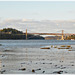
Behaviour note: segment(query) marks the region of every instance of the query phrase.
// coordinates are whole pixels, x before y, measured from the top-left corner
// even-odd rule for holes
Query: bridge
[[[26,34],[25,32],[26,36],[26,41],[27,39],[27,35],[30,34],[36,35],[34,34],[39,35],[57,35],[55,36],[60,35],[61,35],[61,40],[64,40],[64,36],[68,36],[75,35],[75,34],[71,33],[64,33],[64,31],[63,29],[61,33],[27,33],[27,28],[26,30]]]

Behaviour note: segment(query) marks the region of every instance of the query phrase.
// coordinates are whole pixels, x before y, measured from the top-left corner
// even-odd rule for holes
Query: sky
[[[49,32],[47,33],[54,32],[61,32],[61,30],[63,30],[67,33],[75,33],[75,1],[0,1],[0,29],[5,28],[13,28],[23,31],[24,33],[27,28],[28,30],[28,32]]]

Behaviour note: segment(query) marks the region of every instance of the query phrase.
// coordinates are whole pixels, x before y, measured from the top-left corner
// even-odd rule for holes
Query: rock
[[[64,61],[59,61],[62,62]]]
[[[1,74],[3,74],[3,72],[7,71],[5,70],[1,71],[0,70]]]
[[[46,59],[41,59],[44,60]]]
[[[71,51],[73,50],[69,50],[67,51]]]
[[[3,58],[5,55],[2,55]]]
[[[71,49],[68,47],[66,48],[64,49]]]
[[[50,64],[52,64],[51,62]]]
[[[61,67],[63,66],[62,64]]]
[[[53,45],[51,45],[51,48],[53,48]]]
[[[60,49],[62,48],[57,48]]]
[[[72,66],[74,66],[73,64]]]
[[[22,63],[20,64],[24,64],[26,63]]]
[[[67,47],[65,45],[61,45],[61,47]]]
[[[67,47],[71,47],[69,44]]]
[[[13,52],[13,50],[4,50],[4,52]]]
[[[57,66],[56,64],[55,67]]]
[[[41,70],[41,68],[40,68],[36,70]]]
[[[57,48],[57,46],[53,47],[56,48]]]
[[[44,73],[46,71],[41,72]]]
[[[69,63],[73,63],[75,62],[71,62]]]
[[[63,71],[59,71],[56,73],[60,74],[64,72]]]
[[[57,49],[72,49],[69,47],[60,47]]]
[[[23,69],[18,69],[23,71],[27,69],[25,68],[21,68]]]
[[[61,67],[56,67],[59,68]]]
[[[5,65],[2,66],[5,67]]]
[[[63,69],[67,67],[65,67],[60,68]]]
[[[61,74],[64,72],[62,71],[56,71],[52,73]]]
[[[65,73],[67,73],[66,70]]]
[[[72,50],[72,47],[71,48]]]
[[[1,44],[0,44],[1,47],[3,45]]]
[[[75,51],[75,50],[67,50],[70,51]]]
[[[32,68],[32,72],[34,72],[42,69],[40,68],[35,70],[33,69]]]
[[[39,48],[42,49],[50,49],[50,47],[45,47],[43,48]]]
[[[33,70],[32,68],[32,72],[35,72],[34,68]]]

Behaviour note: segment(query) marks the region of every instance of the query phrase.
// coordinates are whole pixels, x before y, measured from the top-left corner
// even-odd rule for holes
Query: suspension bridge
[[[26,33],[23,34],[26,34],[26,39],[27,41],[27,36],[28,34],[39,35],[52,35],[59,36],[60,35],[61,36],[61,40],[64,40],[64,35],[65,37],[68,36],[75,35],[75,34],[71,33],[64,33],[64,30],[61,30],[61,33],[28,33],[27,30],[26,28]]]

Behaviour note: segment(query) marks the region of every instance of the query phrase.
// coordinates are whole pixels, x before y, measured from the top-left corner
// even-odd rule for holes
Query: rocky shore
[[[0,47],[0,73],[3,74],[75,74],[75,45],[49,45],[51,46],[47,46],[44,48],[48,47],[47,48],[49,47],[49,49],[32,48],[14,48],[16,47],[10,48],[4,48]],[[42,45],[41,47],[43,47]]]

